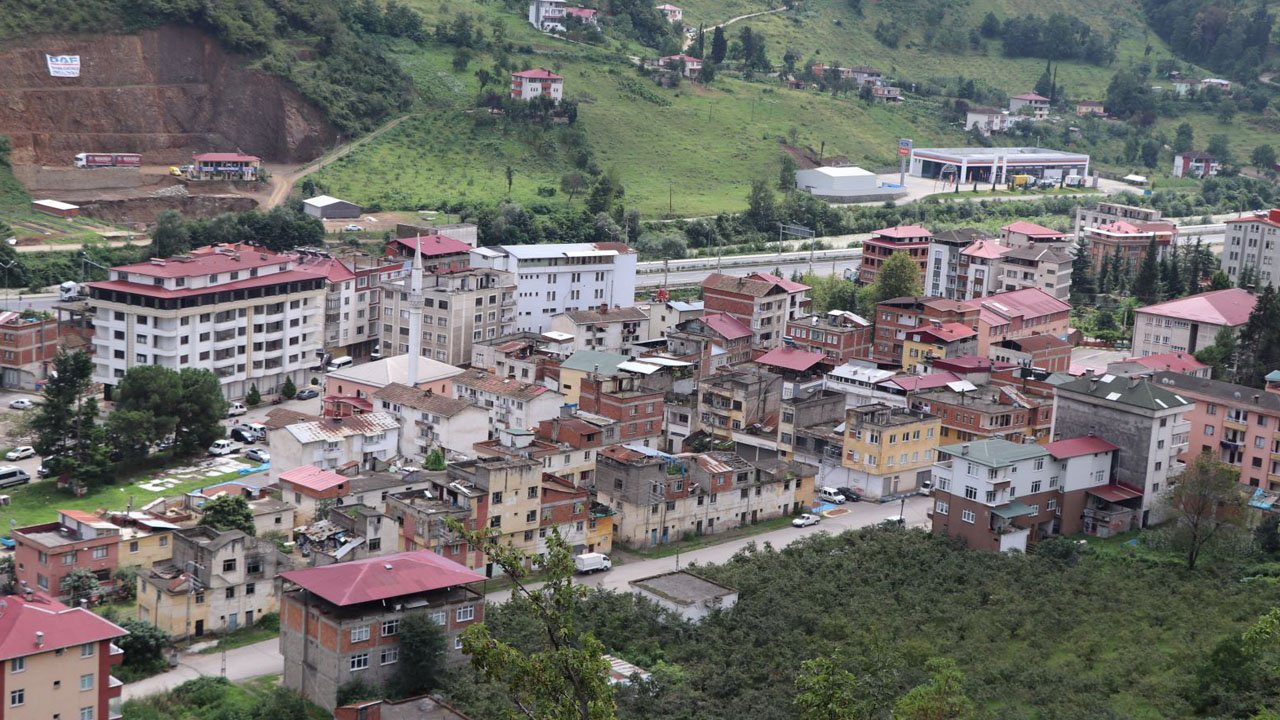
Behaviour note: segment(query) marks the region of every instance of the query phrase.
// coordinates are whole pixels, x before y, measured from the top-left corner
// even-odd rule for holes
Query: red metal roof
[[[241,243],[202,247],[189,252],[190,261],[172,258],[115,266],[112,270],[123,273],[137,274],[153,277],[189,277],[247,270],[291,261],[294,257],[277,253],[263,248]]]
[[[1052,442],[1045,445],[1044,449],[1057,459],[1062,459],[1104,452],[1112,452],[1120,449],[1119,447],[1100,437],[1094,436],[1081,436]]]
[[[1086,492],[1101,498],[1110,502],[1117,503],[1142,497],[1142,493],[1124,486],[1113,484],[1086,489]]]
[[[989,311],[1006,319],[1017,317],[1038,317],[1070,311],[1071,306],[1038,288],[1027,288],[973,299],[966,302],[965,307],[978,308],[980,312],[979,317],[983,320],[989,320],[981,311]]]
[[[421,550],[394,554],[286,572],[280,576],[339,606],[347,606],[384,600],[483,581],[485,577],[460,564],[429,551]]]
[[[563,80],[562,77],[543,68],[517,72],[513,72],[511,76],[529,79]]]
[[[998,259],[1012,249],[1001,245],[993,241],[978,240],[962,250],[960,254],[968,256],[989,259]]]
[[[1024,221],[1018,221],[1000,228],[1004,231],[1026,235],[1029,237],[1045,237],[1060,238],[1067,237],[1067,234],[1040,225],[1035,223]]]
[[[936,372],[923,375],[908,375],[896,376],[885,380],[877,384],[894,384],[906,391],[911,392],[944,386],[948,383],[962,379],[950,372]]]
[[[194,288],[185,288],[174,290],[139,283],[114,280],[87,283],[88,287],[108,290],[113,290],[160,298],[179,298],[235,290],[274,285],[303,280],[313,280],[318,277],[316,273],[303,270],[289,270],[228,283],[221,283],[210,287]]]
[[[260,158],[256,156],[238,153],[203,153],[193,155],[194,160],[200,162],[260,162]]]
[[[15,594],[3,598],[6,606],[0,616],[0,662],[37,653],[46,652],[126,636],[128,632],[115,624],[83,608],[71,608],[41,594],[37,594],[31,602]],[[37,645],[37,633],[42,633],[42,645]]]
[[[755,362],[798,372],[807,371],[824,360],[825,356],[821,352],[807,351],[785,346],[780,346],[769,351],[757,358]]]
[[[922,336],[926,336],[943,343],[947,343],[975,336],[977,332],[970,327],[958,322],[947,322],[935,327],[931,326],[908,332],[916,332]]]
[[[337,258],[313,258],[305,260],[298,266],[299,270],[307,271],[324,277],[330,282],[340,282],[355,279],[355,273]]]
[[[932,236],[931,232],[925,228],[917,225],[909,225],[884,228],[873,231],[872,235],[900,239],[913,238],[927,238]]]
[[[1130,358],[1124,362],[1132,362],[1157,371],[1167,371],[1186,374],[1206,369],[1208,366],[1200,362],[1193,356],[1187,353],[1171,352],[1141,357]]]
[[[732,340],[751,336],[752,332],[747,326],[732,316],[722,313],[709,313],[701,317],[702,322],[727,340]]]
[[[1033,92],[1031,93],[1026,93],[1012,97],[1012,99],[1032,101],[1048,101],[1048,99]]]
[[[1243,288],[1230,288],[1203,293],[1140,308],[1135,312],[1163,317],[1228,326],[1239,326],[1245,324],[1252,313],[1257,301],[1256,297]]]
[[[780,286],[789,293],[793,293],[807,291],[812,289],[811,287],[803,284],[768,273],[758,272],[753,272],[746,277],[766,281]]]
[[[467,243],[441,235],[428,235],[409,238],[397,238],[394,242],[407,248],[412,252],[416,247],[420,247],[423,257],[434,257],[468,253],[472,248]]]
[[[1275,227],[1280,227],[1280,209],[1271,209],[1264,215],[1255,215],[1226,220],[1225,222],[1230,224],[1256,222],[1271,225]]]
[[[313,465],[304,465],[281,473],[277,480],[281,482],[288,482],[296,486],[308,489],[317,492],[322,492],[333,488],[347,482],[349,478]]]

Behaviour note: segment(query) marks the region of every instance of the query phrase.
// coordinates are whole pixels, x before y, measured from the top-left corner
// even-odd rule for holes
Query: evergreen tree
[[[718,65],[723,62],[727,53],[727,43],[722,26],[715,26],[713,33],[710,60],[712,64]]]
[[[1087,242],[1082,238],[1078,238],[1074,250],[1072,265],[1071,286],[1072,294],[1086,302],[1092,302],[1093,298],[1099,291],[1098,282],[1094,275],[1092,264],[1092,259],[1089,253]]]
[[[1207,270],[1212,267],[1213,259],[1211,255],[1206,259],[1205,253],[1206,249],[1202,244],[1201,239],[1197,237],[1195,244],[1187,253],[1183,264],[1185,271],[1183,286],[1185,294],[1190,295],[1200,293],[1200,283],[1204,278]]]
[[[1161,272],[1163,296],[1167,298],[1176,298],[1183,296],[1183,274],[1180,261],[1180,256],[1175,245],[1171,245],[1162,265]]]
[[[1217,333],[1213,344],[1195,353],[1196,359],[1210,367],[1212,378],[1229,382],[1235,382],[1235,366],[1238,344],[1235,332],[1231,327],[1222,327]]]
[[[1237,382],[1253,387],[1263,387],[1264,376],[1271,371],[1280,368],[1280,301],[1274,288],[1268,283],[1257,295],[1255,307],[1248,320],[1238,335],[1238,369]]]
[[[297,390],[296,385],[291,377],[287,377],[280,394],[286,399],[292,399],[296,396]]]
[[[1105,262],[1109,263],[1108,273],[1109,281],[1109,291],[1114,294],[1123,293],[1128,284],[1128,279],[1125,267],[1125,263],[1118,246],[1114,253]]]
[[[246,396],[245,401],[248,406],[253,407],[258,405],[262,402],[262,398],[260,392],[255,384],[251,384],[249,392]]]
[[[1034,87],[1034,92],[1037,94],[1047,98],[1051,98],[1053,94],[1053,82],[1051,72],[1051,61],[1047,61],[1045,69],[1040,77],[1037,81]]]
[[[744,215],[744,219],[755,229],[763,232],[776,231],[777,212],[774,192],[764,180],[758,179],[753,181],[748,200],[748,209]]]
[[[1229,277],[1223,270],[1219,269],[1210,276],[1209,291],[1227,289],[1233,287]]]

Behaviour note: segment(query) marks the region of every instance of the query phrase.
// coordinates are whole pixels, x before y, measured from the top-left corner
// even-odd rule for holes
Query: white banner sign
[[[52,77],[79,77],[80,73],[80,56],[76,55],[46,55],[49,72]]]

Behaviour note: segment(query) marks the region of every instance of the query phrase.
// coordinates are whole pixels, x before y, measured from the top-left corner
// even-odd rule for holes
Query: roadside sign
[[[900,139],[898,142],[898,155],[905,156],[909,155],[912,149],[912,139]]]

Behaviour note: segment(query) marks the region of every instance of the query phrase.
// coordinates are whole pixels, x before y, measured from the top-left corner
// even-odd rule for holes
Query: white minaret
[[[410,276],[409,309],[409,322],[408,365],[406,383],[409,387],[416,387],[418,380],[418,366],[422,348],[422,318],[424,302],[423,286],[424,282],[421,258],[421,236],[415,238],[415,253]]]

